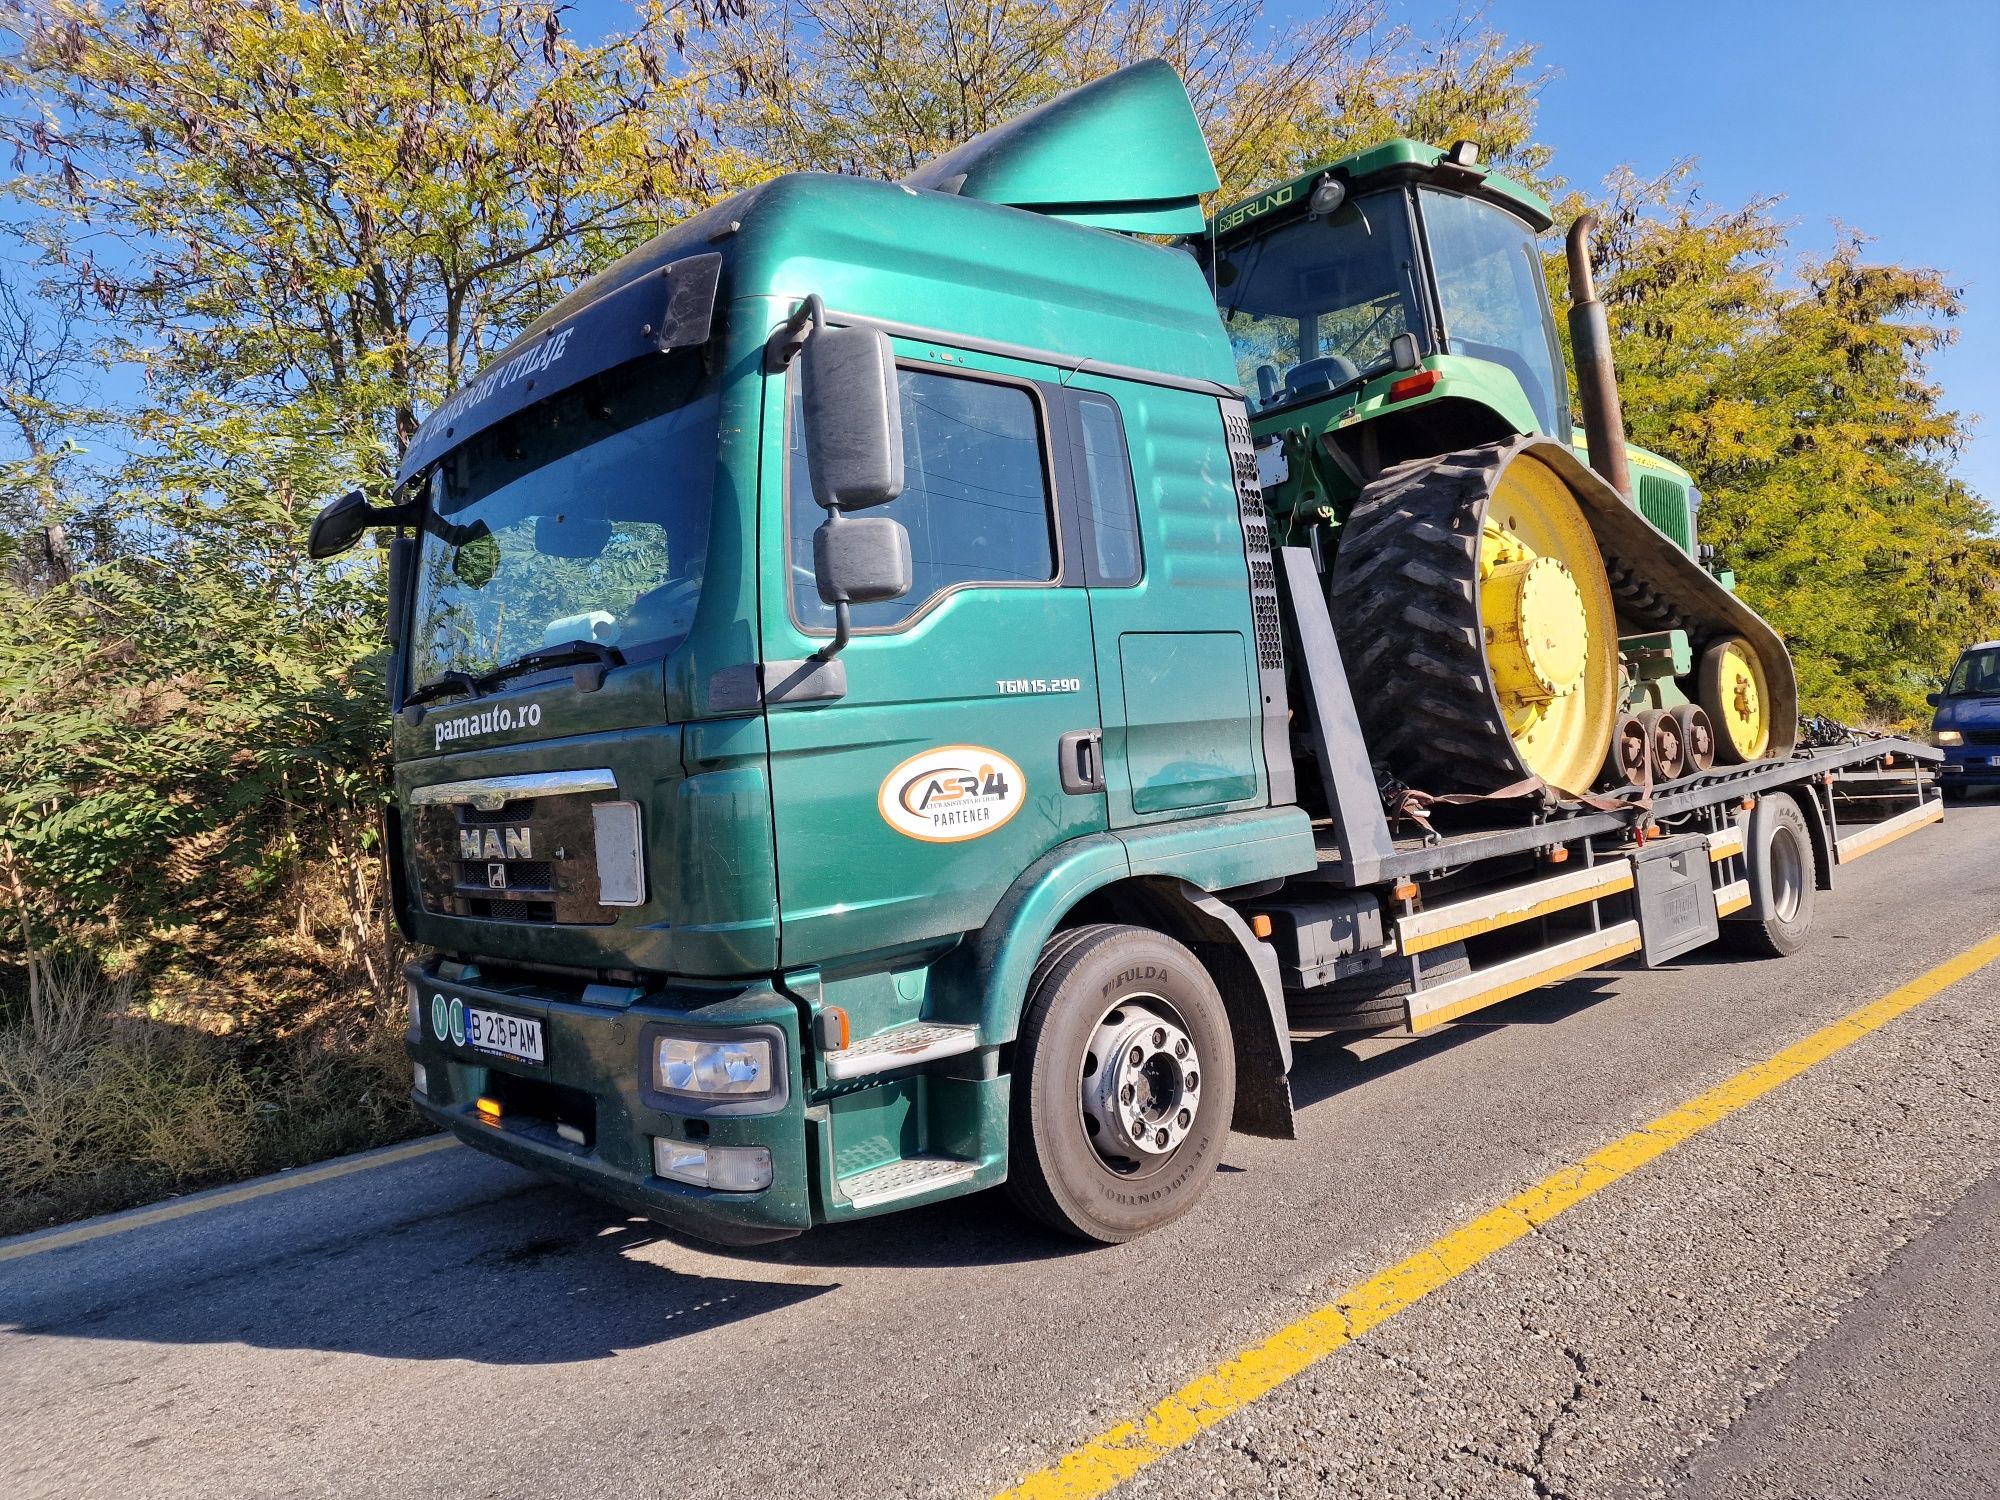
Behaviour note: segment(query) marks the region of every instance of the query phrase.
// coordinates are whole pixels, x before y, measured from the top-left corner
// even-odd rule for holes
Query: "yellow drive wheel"
[[[1554,465],[1511,442],[1391,466],[1366,488],[1341,528],[1329,577],[1329,603],[1358,718],[1373,761],[1383,776],[1431,792],[1494,792],[1534,776],[1565,793],[1586,793],[1603,774],[1619,707],[1618,627],[1604,558],[1579,501]]]
[[[1771,744],[1770,692],[1762,665],[1749,643],[1740,637],[1731,637],[1708,646],[1700,663],[1698,697],[1714,726],[1717,759],[1727,763],[1752,761],[1764,757]]]
[[[1508,735],[1524,770],[1565,791],[1587,791],[1604,765],[1618,707],[1618,633],[1601,551],[1578,505],[1560,476],[1533,457],[1522,455],[1501,470],[1482,522],[1479,561],[1479,611],[1488,670]]]

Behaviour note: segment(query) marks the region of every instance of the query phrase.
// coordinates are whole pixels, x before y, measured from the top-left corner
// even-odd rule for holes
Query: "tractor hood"
[[[1030,210],[1078,224],[1132,233],[1185,235],[1202,229],[1201,197],[1221,185],[1181,78],[1167,62],[1156,59],[1138,63],[1069,91],[925,164],[905,180],[905,185]]]

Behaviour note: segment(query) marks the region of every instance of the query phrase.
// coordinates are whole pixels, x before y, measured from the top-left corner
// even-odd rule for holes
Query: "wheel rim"
[[[1487,664],[1501,714],[1522,768],[1564,791],[1587,791],[1605,764],[1617,712],[1618,654],[1615,617],[1600,550],[1574,497],[1554,470],[1532,458],[1518,458],[1506,467],[1494,487],[1481,528],[1479,607]]]
[[[1085,1133],[1102,1164],[1123,1176],[1146,1175],[1164,1166],[1190,1134],[1199,1115],[1203,1076],[1199,1051],[1177,1013],[1163,998],[1151,994],[1125,997],[1109,1007],[1094,1029],[1079,1068],[1079,1105]]]
[[[1712,719],[1742,760],[1754,760],[1763,756],[1770,742],[1769,692],[1762,666],[1748,644],[1739,638],[1727,642],[1720,654],[1715,674],[1714,703],[1707,705]]]
[[[1796,834],[1788,829],[1778,829],[1770,844],[1769,873],[1772,914],[1781,922],[1789,923],[1796,918],[1803,898],[1804,882],[1804,867],[1802,854]]]

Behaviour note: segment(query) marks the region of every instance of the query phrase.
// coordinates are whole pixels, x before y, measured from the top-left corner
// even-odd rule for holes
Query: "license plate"
[[[540,1020],[469,1007],[465,1012],[465,1044],[472,1049],[517,1060],[538,1063],[545,1062],[542,1028]]]
[[[1993,756],[1989,758],[1989,764],[1992,766],[2000,767],[2000,756]]]

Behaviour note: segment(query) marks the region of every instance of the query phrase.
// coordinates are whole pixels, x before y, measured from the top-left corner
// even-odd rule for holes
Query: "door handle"
[[[1102,763],[1102,733],[1100,728],[1066,732],[1059,738],[1059,775],[1063,792],[1071,794],[1087,794],[1105,791]]]

